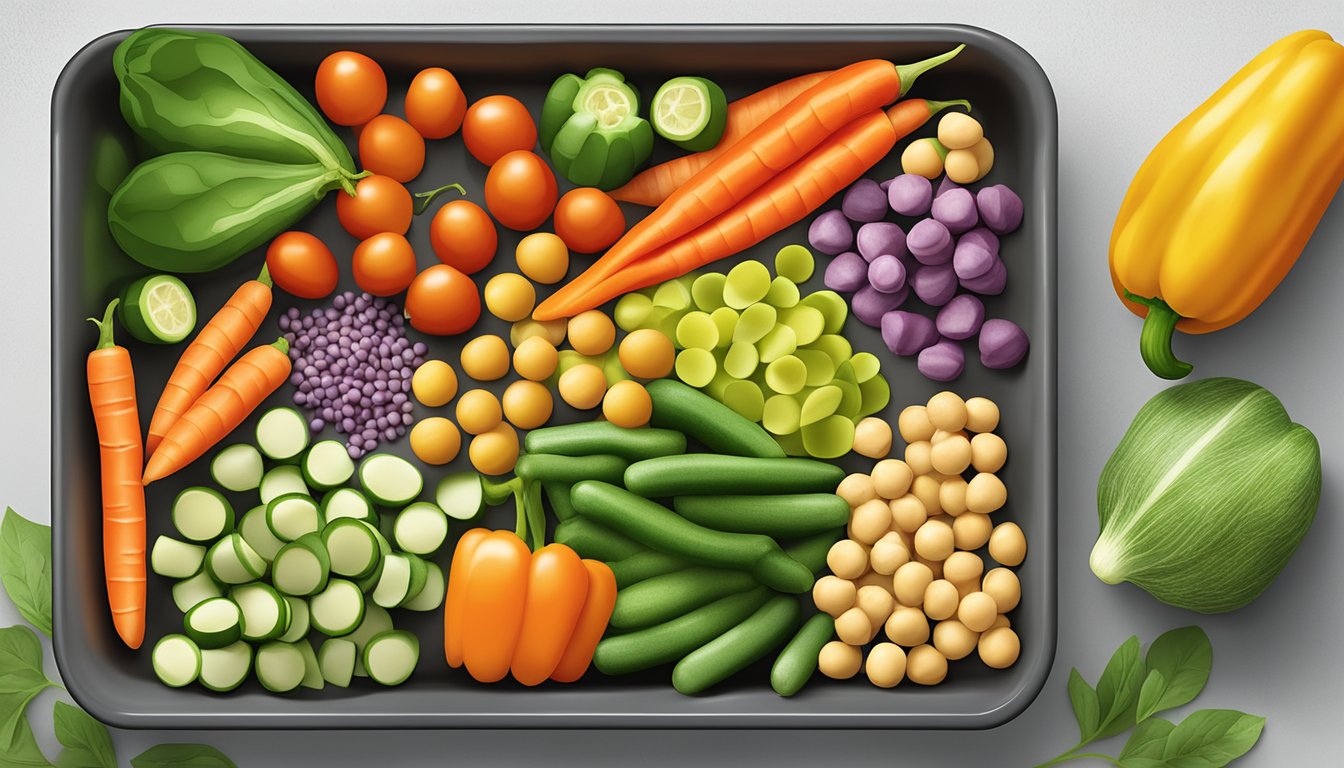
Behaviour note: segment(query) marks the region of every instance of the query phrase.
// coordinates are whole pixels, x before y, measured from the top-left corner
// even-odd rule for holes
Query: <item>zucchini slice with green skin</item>
[[[249,444],[241,443],[228,446],[217,452],[211,462],[210,469],[212,478],[217,485],[229,491],[241,492],[255,489],[259,487],[265,471],[262,455],[255,447]]]
[[[320,535],[328,554],[330,572],[338,576],[360,579],[375,571],[383,554],[379,542],[380,537],[374,528],[362,520],[349,518],[338,518],[328,522]]]
[[[227,692],[238,688],[246,679],[252,668],[253,651],[250,644],[240,640],[222,648],[201,650],[201,665],[199,681],[203,687],[216,692]]]
[[[276,537],[267,524],[267,508],[264,504],[253,508],[243,515],[238,525],[238,532],[243,538],[267,563],[271,562],[279,551],[286,543]]]
[[[201,649],[188,637],[181,634],[169,634],[160,639],[154,646],[151,657],[152,666],[157,677],[165,685],[176,688],[184,687],[198,679],[202,664]]]
[[[318,665],[323,678],[328,683],[343,688],[348,687],[354,672],[358,651],[355,643],[346,638],[329,638],[322,643],[317,652]]]
[[[362,577],[356,580],[356,584],[361,592],[367,593],[372,591],[376,586],[381,576],[384,560],[393,551],[387,539],[374,526],[364,523],[367,529],[373,534],[379,550],[379,557],[374,569]]]
[[[306,420],[296,409],[289,407],[278,407],[265,412],[256,423],[256,445],[262,454],[275,461],[286,462],[296,459],[308,446],[310,438],[310,431]]]
[[[292,465],[281,465],[271,469],[264,474],[258,489],[262,504],[268,504],[275,499],[285,495],[294,494],[310,495],[310,491],[303,477],[300,467]]]
[[[393,525],[393,540],[402,551],[417,555],[431,555],[442,547],[448,535],[448,518],[442,509],[436,505],[428,502],[417,502],[408,506],[396,515]]]
[[[150,559],[152,571],[161,576],[176,579],[186,579],[200,572],[204,562],[206,551],[204,546],[183,542],[167,536],[159,536],[152,548]]]
[[[238,605],[242,615],[242,638],[254,642],[278,638],[288,630],[290,620],[288,603],[284,599],[273,587],[267,584],[257,582],[237,586],[230,590],[229,598]]]
[[[407,553],[393,553],[384,558],[384,566],[379,581],[372,594],[373,601],[378,605],[387,608],[398,607],[418,595],[426,583],[427,573],[425,561],[415,555]]]
[[[398,456],[385,453],[375,453],[365,458],[361,463],[358,471],[360,485],[368,496],[378,504],[387,507],[401,507],[413,501],[423,491],[423,478],[420,472],[408,461]]]
[[[318,658],[307,638],[294,641],[293,645],[300,651],[304,661],[304,674],[300,684],[303,687],[316,690],[322,690],[325,686],[325,680],[320,667]]]
[[[271,565],[271,580],[276,589],[284,595],[305,597],[316,593],[325,588],[330,572],[330,564],[328,552],[320,536],[315,533],[308,533],[285,545],[277,554]]]
[[[682,149],[692,152],[701,152],[714,148],[722,138],[726,126],[727,102],[724,92],[715,82],[699,77],[683,76],[670,79],[659,88],[652,99],[649,112],[654,131]],[[685,106],[678,108],[673,99]]]
[[[419,659],[419,642],[415,635],[403,630],[391,630],[379,634],[370,639],[364,649],[362,656],[363,665],[370,678],[383,685],[395,686],[405,682],[414,671]]]
[[[261,578],[266,571],[267,563],[238,533],[232,533],[216,541],[207,552],[205,562],[205,570],[217,583],[234,585],[247,583]]]
[[[289,624],[287,630],[277,639],[283,642],[295,642],[306,637],[309,633],[310,625],[309,607],[307,601],[302,598],[285,595],[281,595],[287,604],[289,615]]]
[[[418,594],[408,600],[400,606],[406,609],[414,611],[425,612],[438,610],[443,604],[446,592],[446,582],[442,569],[435,562],[426,560],[425,564],[426,568],[426,579],[424,585]]]
[[[346,448],[341,442],[334,440],[323,440],[312,445],[304,456],[300,466],[307,485],[313,489],[325,491],[344,485],[354,476],[355,466]]]
[[[273,640],[262,645],[257,650],[254,663],[257,679],[266,690],[276,693],[287,693],[299,687],[303,681],[307,670],[304,657],[301,651],[293,644]]]
[[[233,530],[234,512],[228,500],[216,490],[199,485],[182,490],[174,499],[171,511],[171,516],[175,529],[188,540],[198,542],[210,542]]]
[[[328,523],[340,518],[352,518],[376,524],[377,513],[369,499],[360,491],[353,488],[344,487],[331,490],[323,496],[320,506],[324,518]]]
[[[367,673],[363,668],[362,654],[369,641],[375,636],[394,628],[391,617],[387,610],[373,603],[367,603],[364,618],[356,630],[345,637],[356,645],[357,651],[355,658],[354,676],[367,677]]]
[[[223,589],[204,569],[190,578],[177,582],[171,590],[174,603],[180,612],[184,614],[204,600],[223,596]]]
[[[156,274],[142,277],[130,284],[123,293],[118,315],[126,329],[138,340],[152,344],[174,344],[184,340],[195,328],[197,313],[194,298],[185,284],[177,277],[165,274]]]
[[[266,518],[267,526],[276,538],[286,542],[293,541],[306,534],[318,532],[323,526],[321,512],[316,501],[306,494],[287,494],[273,500],[267,505]]]
[[[364,595],[354,582],[344,579],[334,578],[329,580],[325,589],[312,597],[309,604],[310,612],[310,622],[313,628],[329,636],[342,636],[350,634],[356,630],[363,620],[366,613]]]
[[[183,620],[185,632],[201,649],[218,649],[234,643],[242,638],[242,627],[243,615],[238,604],[227,598],[217,597],[202,601],[188,611]]]

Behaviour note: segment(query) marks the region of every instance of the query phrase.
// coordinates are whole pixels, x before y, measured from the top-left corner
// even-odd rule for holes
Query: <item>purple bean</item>
[[[962,287],[969,291],[983,295],[1000,295],[1006,287],[1007,269],[1001,259],[995,258],[991,268],[984,274],[970,279],[960,280]]]
[[[913,312],[895,310],[887,313],[881,318],[880,325],[883,341],[892,353],[901,356],[912,356],[938,341],[938,334],[933,321],[927,317]]]
[[[930,265],[942,264],[951,259],[954,246],[952,235],[943,223],[931,218],[922,220],[912,227],[906,241],[909,251],[921,264]]]
[[[978,223],[978,216],[976,200],[968,190],[961,188],[950,190],[936,197],[931,206],[931,215],[946,226],[949,231],[955,235],[968,231]]]
[[[353,432],[355,428],[355,422],[353,418],[348,417],[341,420],[341,427],[345,433],[349,433]]]
[[[954,270],[950,264],[940,264],[941,265],[924,266],[914,272],[910,279],[911,286],[915,294],[926,304],[932,307],[941,307],[950,301],[957,293],[958,281]]]
[[[935,193],[935,199],[947,192],[958,189],[962,189],[963,187],[946,176],[943,176]]]
[[[901,257],[907,254],[906,234],[900,226],[891,222],[872,222],[861,226],[856,237],[857,251],[869,263],[881,255],[890,255]]]
[[[984,321],[985,311],[983,303],[975,295],[963,294],[954,297],[938,311],[935,321],[936,326],[940,334],[948,339],[959,340],[967,339],[975,335]]]
[[[959,377],[965,369],[965,354],[960,344],[952,340],[944,339],[918,352],[917,369],[928,379],[939,382],[949,382]]]
[[[819,252],[830,255],[842,253],[853,245],[854,237],[853,229],[841,210],[830,210],[819,215],[810,224],[808,233],[809,243]]]
[[[905,266],[900,259],[893,255],[886,254],[876,257],[868,266],[867,280],[874,289],[882,293],[889,294],[897,293],[905,288],[907,275]]]
[[[859,222],[877,222],[883,218],[887,210],[887,196],[876,181],[869,179],[860,179],[850,186],[843,197],[841,209],[848,220]]]
[[[410,413],[413,409],[413,404],[410,402],[402,402],[400,406],[401,411],[405,413]]]
[[[1007,186],[1000,184],[979,189],[976,199],[979,215],[989,229],[996,234],[1003,235],[1016,230],[1021,224],[1024,210],[1021,198]]]
[[[913,174],[903,174],[894,178],[887,189],[888,204],[893,211],[903,216],[925,216],[929,211],[933,196],[932,184],[927,178]]]
[[[881,327],[884,315],[901,306],[909,295],[909,289],[903,289],[895,293],[890,294],[877,291],[870,285],[864,285],[853,296],[851,302],[854,316],[863,323],[875,328]]]
[[[402,393],[396,393],[392,395],[391,400],[392,404],[398,405],[407,402],[407,398],[406,394]]]
[[[325,422],[319,418],[312,418],[309,423],[310,430],[314,433],[319,433],[325,428]]]
[[[894,179],[889,179],[878,182],[879,188],[885,192],[889,190],[892,183]]]
[[[1015,366],[1023,360],[1029,350],[1029,340],[1027,334],[1020,326],[1006,319],[991,319],[985,321],[981,328],[978,342],[982,365],[992,369],[1007,369]]]
[[[286,316],[292,320],[299,319],[301,315],[300,310],[296,307],[290,307],[285,312]]]
[[[858,290],[867,280],[868,265],[861,256],[854,252],[848,251],[834,257],[827,266],[823,280],[825,286],[831,290],[848,293]]]

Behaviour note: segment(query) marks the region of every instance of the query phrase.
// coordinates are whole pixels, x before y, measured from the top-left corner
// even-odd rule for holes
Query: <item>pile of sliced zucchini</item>
[[[434,503],[417,500],[425,484],[420,472],[409,462],[391,454],[371,454],[356,466],[341,443],[329,440],[308,445],[307,424],[284,408],[265,413],[258,424],[257,445],[231,445],[216,453],[210,468],[215,484],[233,493],[257,491],[261,503],[236,518],[230,501],[215,488],[189,487],[177,495],[170,515],[181,539],[161,535],[152,547],[151,564],[155,574],[175,580],[171,595],[184,616],[184,632],[165,636],[153,647],[152,666],[163,684],[178,688],[197,681],[212,691],[233,691],[252,673],[266,690],[280,694],[301,688],[347,687],[354,676],[365,676],[385,685],[399,685],[411,675],[418,661],[419,645],[413,633],[395,629],[388,609],[435,611],[442,605],[447,583],[442,568],[431,559],[448,541],[449,519],[474,519],[484,505],[479,478],[473,473],[450,474],[437,485]]]

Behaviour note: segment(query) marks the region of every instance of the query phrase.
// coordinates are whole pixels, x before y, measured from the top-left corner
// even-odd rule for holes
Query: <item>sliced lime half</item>
[[[128,287],[121,303],[121,315],[123,323],[132,336],[147,343],[170,344],[182,341],[194,330],[197,316],[194,298],[185,284],[176,277],[161,274],[148,276],[137,280]]]
[[[656,93],[651,104],[651,119],[655,130],[663,137],[683,148],[693,151],[704,151],[716,145],[722,137],[726,123],[727,104],[723,92],[715,83],[704,78],[685,76],[671,79],[662,85]]]

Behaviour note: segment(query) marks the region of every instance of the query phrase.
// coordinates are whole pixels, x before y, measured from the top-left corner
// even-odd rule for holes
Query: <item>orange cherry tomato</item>
[[[411,326],[421,332],[434,335],[453,335],[462,333],[470,329],[480,317],[481,309],[480,297],[474,282],[460,271],[446,264],[438,264],[427,268],[414,278],[407,292],[405,303],[405,310]]]
[[[359,135],[358,144],[360,161],[365,169],[403,183],[410,181],[419,175],[424,166],[426,150],[424,139],[409,122],[393,115],[380,114],[364,125]]]
[[[487,207],[496,220],[505,226],[518,231],[530,231],[542,224],[551,214],[555,207],[558,193],[555,177],[548,165],[538,155],[526,150],[516,150],[506,154],[494,163],[489,170],[485,186],[485,196]]]
[[[287,231],[274,238],[268,247],[266,255],[267,270],[275,285],[294,296],[309,299],[323,298],[334,291],[339,279],[339,270],[337,262],[331,251],[320,239],[306,232]]]
[[[328,56],[322,61],[316,73],[315,88],[318,104],[328,119],[339,125],[354,126],[368,122],[382,111],[387,98],[387,81],[383,70],[374,60],[365,55],[350,51],[339,51]]]
[[[343,191],[337,191],[337,216],[343,227],[355,238],[363,240],[382,232],[394,232],[403,234],[409,229],[414,210],[412,197],[403,185],[388,176],[372,175],[359,180],[355,186],[355,195],[351,196]]]
[[[537,127],[526,107],[518,99],[505,95],[492,95],[478,100],[467,109],[462,127],[464,141],[469,152],[479,161],[487,165],[492,165],[505,154],[514,150],[531,150],[537,142]]]
[[[426,139],[441,139],[452,135],[461,127],[466,110],[466,98],[454,75],[442,68],[432,67],[420,71],[412,81],[407,91],[404,109],[407,121]]]
[[[573,189],[560,198],[554,209],[554,228],[556,233],[572,251],[589,254],[605,250],[615,243],[625,231],[626,223],[622,210],[613,198],[599,189],[589,187]]]
[[[355,248],[352,261],[352,271],[356,284],[363,290],[375,296],[390,296],[405,290],[416,277],[416,263],[414,251],[404,236],[393,232],[384,232],[376,234],[362,242]]]
[[[454,200],[442,206],[435,214],[430,226],[430,243],[440,261],[468,275],[478,272],[490,264],[495,254],[498,243],[498,233],[489,215],[479,206],[467,200]]]

